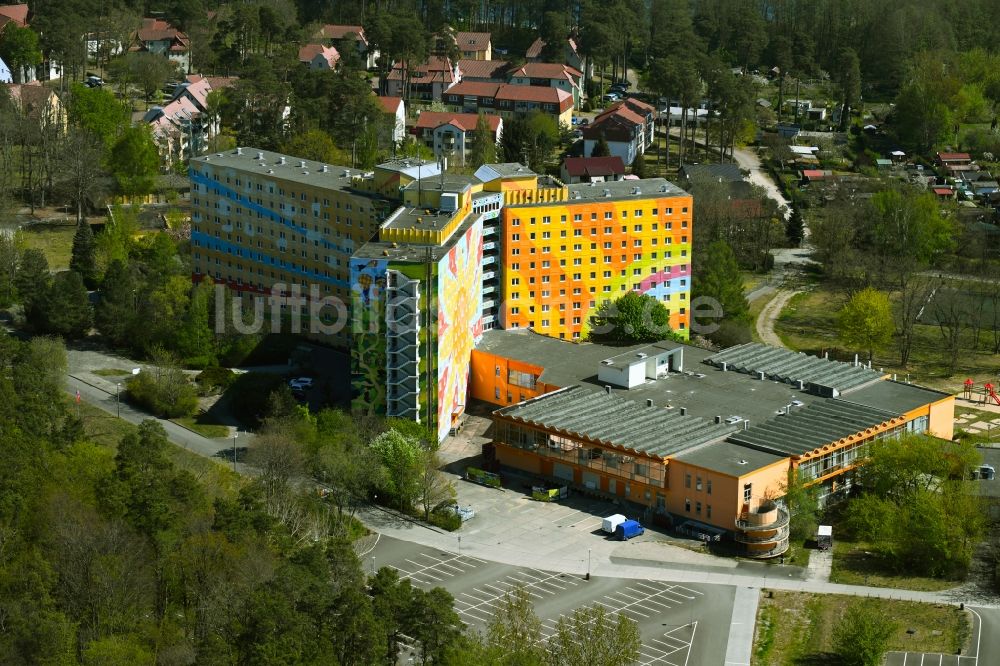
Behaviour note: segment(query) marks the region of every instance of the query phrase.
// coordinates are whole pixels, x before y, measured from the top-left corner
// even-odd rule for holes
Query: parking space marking
[[[441,583],[450,578],[466,573],[486,562],[477,558],[455,555],[435,557],[426,553],[419,553],[415,557],[423,559],[419,560],[407,558],[399,566],[391,565],[399,574],[401,579],[407,579],[426,585],[433,585]]]
[[[687,666],[690,656],[692,646],[698,623],[695,621],[688,625],[682,625],[664,633],[658,638],[644,642],[640,650],[640,666],[651,666],[655,665],[672,666]],[[690,626],[690,638],[685,639],[674,634],[683,630],[687,630]],[[652,643],[659,645],[664,647],[655,647]],[[680,662],[681,656],[685,658]],[[683,651],[683,655],[677,654]]]
[[[978,657],[974,656],[933,653],[899,652],[894,651],[886,654],[886,666],[975,666],[978,662]]]
[[[502,579],[480,585],[466,592],[460,592],[455,598],[455,607],[460,616],[465,616],[477,622],[488,622],[492,617],[494,608],[498,606],[502,597],[519,585],[531,598],[539,600],[566,590],[569,585],[580,584],[564,574],[546,572],[534,569],[516,570]]]

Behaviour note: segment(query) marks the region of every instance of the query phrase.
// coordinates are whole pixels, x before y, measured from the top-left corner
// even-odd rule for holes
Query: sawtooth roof
[[[689,415],[681,415],[679,410],[647,406],[612,393],[591,390],[578,385],[557,391],[498,410],[498,414],[512,420],[574,435],[597,443],[629,449],[657,458],[663,458],[702,444],[721,439],[735,430],[735,426]]]
[[[730,441],[761,450],[786,455],[802,455],[845,438],[897,419],[901,419],[900,414],[839,399],[831,399],[792,409],[788,414],[777,416],[761,424],[738,431],[730,437]]]
[[[804,353],[770,346],[759,343],[748,343],[730,348],[706,359],[705,363],[718,367],[726,363],[729,370],[753,375],[762,372],[766,378],[793,384],[803,381],[807,387],[836,389],[840,393],[880,379],[884,375],[867,367],[808,355]]]

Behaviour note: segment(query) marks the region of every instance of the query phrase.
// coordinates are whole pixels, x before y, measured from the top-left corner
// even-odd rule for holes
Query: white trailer
[[[602,530],[607,533],[613,535],[618,525],[626,521],[626,516],[619,514],[614,514],[603,519],[602,524]]]

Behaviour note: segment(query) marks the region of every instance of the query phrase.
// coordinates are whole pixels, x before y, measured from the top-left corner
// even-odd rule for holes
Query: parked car
[[[618,540],[625,541],[629,540],[631,538],[644,534],[644,529],[638,521],[634,520],[626,520],[615,527],[615,535]]]
[[[610,102],[618,102],[621,98],[619,94],[611,92],[604,95],[603,100]]]
[[[85,85],[91,88],[102,87],[105,83],[101,77],[91,75],[86,78]]]
[[[313,387],[313,379],[308,377],[301,377],[290,380],[288,384],[293,391],[298,390],[305,390]]]

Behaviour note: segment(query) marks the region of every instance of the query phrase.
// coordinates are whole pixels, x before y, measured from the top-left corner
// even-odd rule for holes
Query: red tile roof
[[[429,57],[426,62],[411,66],[414,73],[410,78],[411,83],[431,83],[435,81],[451,82],[453,78],[453,68],[448,58],[434,55]],[[396,61],[388,77],[389,80],[403,80],[404,66],[402,62]]]
[[[142,26],[137,33],[140,40],[144,42],[153,41],[178,40],[187,43],[189,38],[184,32],[180,31],[166,21],[154,18],[143,18]]]
[[[29,9],[27,4],[14,4],[10,5],[4,5],[0,6],[0,26],[4,26],[7,22],[12,21],[20,27],[27,27],[27,18]]]
[[[476,79],[496,79],[498,82],[506,80],[509,62],[502,60],[483,60],[463,59],[458,61],[458,66],[462,73],[463,79],[473,78]]]
[[[933,188],[934,194],[941,196],[951,196],[955,193],[949,188]]]
[[[485,51],[490,44],[491,38],[491,33],[487,32],[460,32],[456,33],[455,37],[458,47],[462,51]]]
[[[339,54],[335,48],[326,46],[321,44],[307,44],[299,49],[298,56],[299,61],[305,63],[311,63],[317,55],[323,55],[331,69],[340,58]]]
[[[320,30],[317,35],[325,39],[338,40],[343,39],[349,35],[354,35],[356,40],[361,42],[367,46],[367,40],[365,36],[363,27],[359,25],[342,25],[326,24]]]
[[[938,152],[937,157],[938,161],[942,162],[955,161],[971,161],[971,157],[969,153],[946,153]]]
[[[401,97],[385,96],[378,96],[379,101],[386,112],[395,115],[403,101]]]
[[[447,95],[467,95],[479,97],[486,97],[495,98],[500,89],[503,84],[499,83],[468,81],[464,81],[448,89]]]
[[[199,74],[188,74],[185,79],[190,83],[197,83],[203,80],[207,81],[212,90],[219,90],[232,87],[240,78],[236,76],[227,77],[223,76],[206,76]]]
[[[523,66],[511,72],[510,76],[520,76],[530,78],[567,79],[576,83],[583,74],[574,68],[564,64],[552,63],[533,62],[524,64]]]
[[[420,115],[415,128],[420,129],[434,129],[444,124],[451,124],[465,131],[474,131],[478,121],[478,114],[470,113],[457,113],[424,111]],[[501,118],[495,115],[487,114],[485,116],[489,124],[490,129],[495,133],[500,126]]]
[[[565,159],[564,164],[567,174],[572,177],[621,175],[625,174],[625,166],[620,156],[609,156],[605,157],[571,157]]]
[[[832,172],[827,170],[802,170],[803,178],[810,180],[820,180],[832,177]]]
[[[536,58],[540,56],[542,51],[545,46],[545,42],[541,38],[537,38],[529,47],[525,55],[527,59]]]

